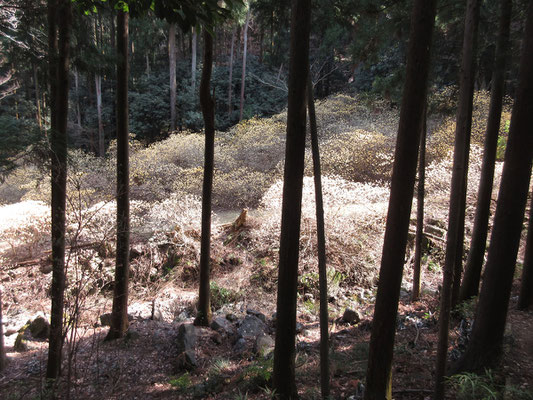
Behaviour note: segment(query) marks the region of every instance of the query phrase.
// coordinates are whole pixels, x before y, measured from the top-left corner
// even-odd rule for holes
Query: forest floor
[[[100,316],[110,310],[112,290],[71,297],[66,310],[80,309],[79,317],[68,322],[76,326],[67,332],[60,397],[76,399],[269,399],[272,394],[269,388],[272,358],[259,356],[249,347],[236,352],[234,333],[225,334],[210,328],[197,328],[196,367],[188,372],[177,367],[176,339],[180,325],[192,322],[197,286],[194,279],[184,280],[182,275],[169,273],[152,284],[133,284],[129,310],[132,315],[129,332],[125,338],[110,343],[103,341],[108,329],[100,323]],[[47,273],[45,258],[36,263],[18,262],[2,268],[1,277],[3,287],[8,367],[0,376],[0,399],[36,399],[45,394],[44,376],[47,356],[47,341],[25,335],[26,351],[15,351],[14,346],[18,328],[39,313],[46,315],[49,308],[48,287],[51,274]],[[265,262],[247,246],[249,233],[256,228],[257,221],[251,220],[238,230],[226,223],[213,239],[213,279],[217,283],[215,316],[230,316],[241,323],[247,314],[263,315],[265,321],[264,334],[273,335],[274,329],[272,314],[275,310],[276,275],[274,262]],[[422,297],[419,301],[411,302],[409,288],[411,269],[407,264],[399,308],[393,370],[393,399],[431,399],[437,339],[438,291],[441,275],[439,270],[424,270]],[[374,301],[373,290],[355,290],[350,281],[343,281],[330,299],[330,325],[331,399],[359,399],[364,384]],[[533,385],[533,313],[515,311],[516,292],[513,292],[505,341],[505,355],[500,368],[482,382],[492,388],[507,387],[507,398],[531,398]],[[316,300],[299,285],[296,373],[297,385],[302,399],[320,399],[318,306]],[[455,358],[464,345],[465,333],[471,320],[474,305],[469,305],[460,312],[451,329],[450,356]],[[341,319],[347,304],[359,314],[361,322],[350,324]],[[459,398],[457,388],[448,390],[448,399]],[[523,397],[511,397],[509,389],[515,390]],[[147,262],[148,258],[141,256],[137,262]]]

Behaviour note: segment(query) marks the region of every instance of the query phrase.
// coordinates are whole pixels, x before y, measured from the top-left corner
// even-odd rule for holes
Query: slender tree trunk
[[[212,70],[213,56],[213,39],[210,33],[204,28],[203,32],[204,40],[204,56],[202,73],[200,87],[200,103],[204,119],[205,133],[204,174],[203,180],[202,201],[202,230],[201,235],[200,276],[198,313],[194,322],[196,325],[209,326],[211,319],[210,294],[210,277],[209,277],[210,265],[211,210],[212,204],[212,190],[214,166],[215,113],[214,112],[215,105],[210,93],[210,83]]]
[[[414,301],[418,300],[420,296],[421,261],[423,251],[422,247],[424,224],[425,173],[426,144],[427,130],[427,103],[424,110],[424,116],[422,126],[420,144],[420,148],[418,168],[418,179],[417,202],[417,220],[415,242],[415,251],[413,273],[413,286],[411,300]]]
[[[528,225],[528,231],[527,235],[524,260],[521,281],[521,285],[518,303],[518,310],[526,310],[533,305],[533,192],[530,206],[530,211]]]
[[[96,100],[97,110],[98,132],[98,142],[99,156],[104,158],[105,152],[105,141],[103,124],[102,113],[102,100],[101,81],[101,77],[98,73],[95,76],[95,86]]]
[[[81,129],[81,113],[80,109],[79,88],[79,74],[77,69],[73,71],[74,73],[75,85],[76,105],[76,118],[77,124]]]
[[[173,131],[176,129],[176,84],[177,86],[176,77],[176,47],[175,43],[176,37],[176,23],[171,23],[169,30],[169,40],[168,44],[169,52],[169,62],[170,84],[170,130]]]
[[[192,32],[191,51],[191,88],[193,92],[196,90],[196,77],[197,55],[197,33],[196,28],[193,28]]]
[[[403,93],[392,178],[389,205],[376,302],[371,334],[369,360],[366,381],[365,400],[388,399],[392,398],[391,385],[393,348],[396,324],[396,319],[408,232],[411,207],[413,197],[421,129],[423,120],[430,60],[430,51],[436,8],[436,0],[415,0],[412,12],[405,84]]]
[[[128,303],[129,268],[129,252],[130,230],[129,207],[129,143],[128,100],[128,77],[129,73],[128,56],[128,13],[119,10],[117,21],[117,142],[117,233],[115,278],[111,324],[106,340],[111,340],[123,337],[128,328],[128,317],[127,313]]]
[[[329,399],[330,387],[329,382],[330,378],[329,367],[329,334],[328,303],[327,276],[326,253],[326,247],[322,183],[321,176],[321,168],[316,116],[313,92],[313,86],[310,73],[308,73],[307,99],[310,127],[314,177],[316,210],[319,278],[320,302],[320,360],[321,382],[321,394],[323,399]]]
[[[35,92],[36,114],[36,120],[40,130],[42,131],[41,107],[40,100],[40,93],[38,79],[38,75],[37,66],[34,64],[32,64],[33,72],[33,76]]]
[[[251,8],[249,8],[247,14],[244,28],[243,37],[243,51],[242,68],[241,83],[240,104],[240,108],[239,121],[241,121],[243,117],[244,103],[245,88],[246,66],[247,53],[248,35],[248,29],[250,20],[251,12]]]
[[[307,77],[309,68],[309,41],[311,6],[311,0],[293,0],[291,9],[289,82],[287,128],[282,209],[277,299],[277,315],[273,373],[273,385],[279,398],[285,400],[298,398],[295,380],[295,349],[297,286],[302,193],[304,166],[306,123],[306,92],[308,81]]]
[[[477,371],[495,366],[500,359],[502,352],[502,344],[512,284],[530,180],[533,154],[533,98],[531,94],[533,90],[533,1],[529,0],[526,26],[524,35],[518,87],[513,110],[502,175],[489,250],[472,333],[468,346],[463,356],[456,365],[457,370]]]
[[[51,311],[51,321],[46,378],[53,382],[60,376],[63,339],[63,305],[65,282],[65,223],[67,172],[67,132],[69,77],[69,59],[71,22],[71,2],[67,0],[50,0],[48,4],[50,73],[51,89],[51,130],[50,135],[51,155],[51,223],[52,259],[53,271],[51,293],[52,302]]]
[[[475,82],[477,35],[479,20],[480,0],[468,0],[467,5],[467,12],[465,18],[465,28],[464,32],[462,61],[460,77],[460,85],[459,100],[456,121],[456,139],[454,153],[454,164],[452,176],[452,183],[446,255],[445,259],[449,259],[450,266],[453,270],[451,277],[451,308],[457,304],[461,280],[464,246],[464,232],[467,182],[472,119],[473,97]]]
[[[258,60],[260,64],[263,64],[263,60],[264,46],[263,47],[264,39],[264,28],[262,25],[260,30],[259,45],[259,60]]]
[[[4,341],[3,322],[3,317],[2,310],[3,306],[2,297],[2,293],[3,289],[1,285],[0,286],[0,372],[2,372],[5,368],[6,364],[5,351]]]
[[[435,391],[434,400],[441,400],[444,396],[444,377],[446,373],[446,367],[448,343],[450,314],[454,299],[454,287],[461,275],[464,231],[464,216],[470,140],[473,92],[474,88],[474,71],[475,45],[479,16],[480,0],[468,0],[465,21],[459,100],[457,115],[453,170],[452,175],[446,250],[440,305],[439,322],[439,338],[437,351]]]
[[[512,0],[501,0],[501,14],[495,62],[492,80],[491,100],[487,125],[481,175],[478,192],[478,197],[471,243],[462,283],[459,294],[459,302],[463,301],[477,295],[485,252],[488,230],[493,183],[495,165],[504,91],[505,64],[508,56],[509,32],[511,16]]]
[[[234,52],[234,48],[236,36],[236,26],[232,31],[231,44],[230,51],[229,68],[228,91],[228,116],[232,117],[231,116],[233,110],[232,103],[232,95],[233,89],[232,80],[233,70]]]

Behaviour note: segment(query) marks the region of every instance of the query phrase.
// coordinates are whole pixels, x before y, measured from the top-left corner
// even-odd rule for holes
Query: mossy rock
[[[28,350],[27,341],[25,335],[24,336],[25,331],[23,331],[18,334],[14,344],[14,350],[18,352],[24,352]]]
[[[40,316],[33,320],[30,324],[28,328],[33,338],[40,339],[48,339],[50,332],[50,324],[44,317]]]

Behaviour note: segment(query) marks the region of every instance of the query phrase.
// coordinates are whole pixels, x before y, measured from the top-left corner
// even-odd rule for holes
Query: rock
[[[304,327],[301,323],[297,322],[296,323],[296,327],[295,327],[297,335],[298,334],[299,334],[303,331]]]
[[[232,323],[225,318],[221,317],[215,317],[212,322],[210,326],[213,330],[229,335],[229,334],[233,333],[234,329],[234,327]]]
[[[245,339],[241,337],[237,341],[234,345],[233,348],[233,352],[240,355],[241,354],[246,351],[247,347],[247,343]]]
[[[15,351],[20,352],[24,352],[28,350],[27,341],[26,342],[25,332],[21,331],[17,336],[13,347]]]
[[[130,261],[135,259],[139,257],[144,253],[143,249],[141,245],[138,244],[133,246],[130,249],[130,254],[129,252],[130,257]]]
[[[305,293],[303,296],[303,300],[306,301],[314,301],[314,297],[312,293]]]
[[[186,369],[187,370],[191,370],[197,367],[197,363],[196,356],[194,350],[188,350],[183,352],[178,356],[177,361],[177,368],[180,370]]]
[[[231,322],[235,322],[239,319],[238,318],[235,314],[231,313],[227,313],[229,314],[226,314],[226,319]]]
[[[222,337],[219,332],[214,332],[216,333],[212,336],[212,340],[215,344],[219,345],[222,344]]]
[[[248,315],[251,315],[256,317],[262,321],[264,323],[266,323],[266,316],[262,313],[258,311],[248,308],[246,311]]]
[[[196,328],[191,324],[183,324],[179,326],[176,342],[178,353],[181,353],[192,350],[194,352],[196,345],[197,338],[196,333]]]
[[[342,318],[343,323],[344,322],[353,325],[359,323],[361,320],[359,314],[355,311],[348,308],[344,311]]]
[[[258,336],[255,342],[254,347],[254,351],[257,355],[262,356],[266,358],[270,356],[273,353],[275,344],[274,340],[269,335],[263,334]]]
[[[265,332],[266,326],[260,319],[255,316],[251,315],[247,315],[241,323],[238,329],[239,335],[244,338],[256,338],[261,334]]]
[[[33,338],[40,339],[48,339],[50,332],[50,324],[43,316],[39,316],[33,320],[30,324],[28,328]]]

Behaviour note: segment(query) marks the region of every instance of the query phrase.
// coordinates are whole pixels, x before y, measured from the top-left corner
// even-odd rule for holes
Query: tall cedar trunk
[[[76,106],[76,121],[79,128],[81,128],[81,113],[80,106],[79,85],[79,74],[77,68],[75,71],[74,69],[75,86]],[[89,149],[92,150],[92,148]]]
[[[251,13],[251,8],[249,8],[247,14],[244,28],[243,37],[243,49],[242,70],[241,81],[240,104],[240,108],[239,121],[241,121],[243,117],[244,103],[245,88],[246,66],[247,53],[248,35],[248,30]]]
[[[518,87],[512,114],[508,140],[489,250],[472,333],[467,349],[457,365],[457,369],[476,371],[496,365],[501,355],[503,337],[516,260],[519,244],[531,172],[533,153],[533,95],[533,22],[533,0],[530,0],[523,44]]]
[[[173,131],[176,129],[176,88],[177,84],[176,79],[176,23],[171,23],[169,30],[169,39],[168,43],[169,59],[170,90],[170,130]]]
[[[115,278],[111,324],[106,340],[111,340],[123,337],[128,328],[128,318],[127,314],[128,300],[129,268],[129,249],[130,229],[129,206],[129,138],[128,103],[128,77],[129,73],[128,58],[128,13],[119,10],[117,20],[117,99],[116,103],[117,113],[117,233]]]
[[[369,359],[366,382],[365,400],[391,399],[391,369],[397,312],[412,201],[414,188],[421,128],[425,103],[430,59],[430,51],[436,8],[436,0],[416,0],[412,11],[405,85],[403,93],[392,178],[389,204],[377,295],[371,335]]]
[[[234,52],[234,48],[236,37],[236,32],[237,28],[235,27],[232,31],[231,43],[230,52],[229,67],[228,90],[228,114],[231,118],[232,110],[233,112],[232,101],[232,95],[233,89],[232,80],[233,70]]]
[[[48,4],[49,38],[49,69],[51,85],[51,130],[50,134],[51,158],[51,228],[53,272],[51,292],[52,303],[51,310],[51,321],[46,378],[52,381],[60,376],[63,336],[63,305],[65,281],[65,224],[67,165],[67,131],[69,76],[69,51],[71,23],[71,3],[67,0],[50,0]]]
[[[464,229],[464,217],[466,194],[471,125],[473,91],[474,87],[474,53],[479,16],[480,0],[468,0],[465,21],[459,100],[456,121],[456,127],[453,170],[452,175],[446,250],[440,303],[439,324],[439,338],[437,350],[435,391],[435,400],[442,399],[444,395],[444,378],[446,371],[450,313],[454,300],[454,292],[459,292],[453,288],[459,286],[462,264]]]
[[[193,93],[196,89],[196,77],[197,55],[197,32],[196,28],[192,28],[191,50],[191,89]]]
[[[100,157],[103,157],[105,154],[105,142],[103,125],[102,114],[102,100],[101,81],[101,77],[98,73],[95,76],[95,87],[97,110],[98,132],[98,152]]]
[[[530,207],[530,211],[528,225],[528,229],[522,274],[521,281],[521,287],[518,302],[518,310],[526,310],[533,305],[533,192]]]
[[[309,40],[311,9],[311,0],[292,0],[290,35],[290,51],[287,128],[282,209],[277,297],[277,315],[273,373],[273,385],[277,395],[282,400],[298,398],[295,380],[295,345],[296,323],[296,294],[297,290],[301,205],[303,180],[306,126],[306,91],[309,66]]]
[[[413,273],[413,285],[411,299],[414,301],[418,300],[420,295],[421,260],[423,251],[422,249],[424,222],[424,209],[425,175],[426,142],[427,132],[427,104],[425,107],[421,133],[418,169],[417,207],[417,218],[415,242],[415,251]]]
[[[460,302],[477,295],[486,247],[494,173],[501,116],[504,90],[505,64],[508,55],[509,31],[511,16],[512,0],[501,0],[501,15],[492,82],[491,100],[487,125],[481,174],[478,192],[478,199],[470,248],[458,300]]]
[[[4,341],[3,322],[3,318],[2,309],[3,305],[2,300],[2,287],[0,284],[0,371],[1,373],[4,369],[6,364],[5,351]]]
[[[204,53],[203,66],[200,87],[200,103],[204,120],[205,134],[204,170],[202,196],[202,222],[201,243],[200,264],[199,268],[200,272],[198,312],[197,316],[194,322],[197,325],[208,326],[211,320],[210,293],[210,248],[211,226],[212,190],[213,183],[214,161],[215,121],[215,104],[210,92],[210,81],[212,72],[213,56],[213,38],[209,32],[204,28],[203,32],[204,40]]]
[[[453,271],[450,275],[451,295],[451,307],[455,306],[457,302],[461,280],[464,248],[464,233],[467,181],[469,162],[469,154],[472,119],[473,97],[475,80],[477,31],[479,23],[480,0],[468,0],[467,5],[463,42],[462,62],[460,76],[460,88],[456,121],[456,134],[454,152],[454,163],[452,177],[452,182],[447,241],[444,271],[446,271],[446,263],[449,263],[449,268]],[[442,300],[446,296],[440,296]]]
[[[328,399],[330,390],[329,379],[329,354],[328,303],[327,280],[326,253],[326,245],[322,183],[321,176],[321,168],[316,116],[313,92],[313,86],[310,71],[308,77],[307,96],[311,139],[315,193],[316,210],[318,257],[320,308],[320,360],[321,382],[321,393],[323,399]]]
[[[32,64],[33,72],[33,77],[35,93],[36,113],[36,120],[40,130],[42,130],[41,108],[40,99],[40,93],[38,79],[38,73],[36,64]]]

